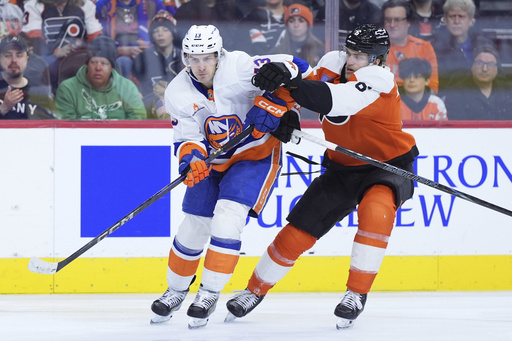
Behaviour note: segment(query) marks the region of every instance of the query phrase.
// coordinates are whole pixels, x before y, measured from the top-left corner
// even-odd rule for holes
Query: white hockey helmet
[[[218,29],[212,25],[192,25],[190,28],[184,38],[182,44],[182,55],[183,63],[187,66],[186,57],[189,55],[200,54],[217,53],[217,55],[220,59],[222,52],[222,37],[221,37]]]

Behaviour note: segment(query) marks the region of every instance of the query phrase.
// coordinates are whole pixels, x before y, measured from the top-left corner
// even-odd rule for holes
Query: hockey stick
[[[298,137],[322,146],[326,148],[349,156],[374,166],[385,170],[414,181],[418,182],[449,194],[463,199],[507,215],[512,217],[512,211],[501,207],[478,198],[446,186],[389,164],[376,160],[372,158],[348,149],[344,148],[333,143],[316,137],[298,130],[294,130],[292,134]]]
[[[159,199],[176,187],[186,178],[186,173],[176,179],[149,198],[140,205],[118,221],[64,260],[56,263],[48,262],[35,257],[30,259],[28,266],[29,270],[35,273],[46,274],[53,274],[59,271],[74,260],[129,221]],[[218,149],[211,153],[209,157],[205,159],[205,163],[208,164],[221,155],[239,143],[245,138],[251,134],[254,129],[254,125],[251,125],[226,143]]]

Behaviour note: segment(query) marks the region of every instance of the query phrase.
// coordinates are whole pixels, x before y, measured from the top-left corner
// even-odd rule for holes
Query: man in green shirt
[[[123,77],[115,70],[116,56],[116,46],[114,40],[106,36],[101,36],[92,40],[88,48],[89,57],[85,65],[78,70],[77,75],[62,82],[57,89],[56,100],[56,112],[63,119],[82,119],[86,120],[97,119],[115,119],[119,120],[132,119],[146,119],[147,115],[145,108],[136,86],[131,80]]]

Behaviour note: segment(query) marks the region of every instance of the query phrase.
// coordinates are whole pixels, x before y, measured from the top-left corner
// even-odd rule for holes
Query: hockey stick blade
[[[364,155],[337,145],[333,143],[303,132],[299,130],[294,130],[292,134],[296,136],[322,146],[328,149],[341,153],[359,160],[374,166],[385,170],[436,189],[476,204],[493,210],[512,217],[512,211],[496,205],[460,191],[454,189],[410,172]]]
[[[58,263],[51,263],[35,257],[34,257],[32,258],[31,258],[28,265],[28,269],[32,272],[42,274],[49,274],[47,275],[53,274],[57,272]]]
[[[123,225],[132,219],[141,212],[180,184],[181,184],[186,177],[186,174],[179,177],[149,198],[140,205],[103,232],[76,251],[71,255],[65,259],[57,263],[53,263],[47,262],[38,258],[31,258],[28,265],[28,270],[35,273],[46,274],[55,274],[67,265],[87,251],[106,237],[111,234]],[[211,153],[208,158],[205,159],[205,163],[208,164],[221,155],[239,143],[252,133],[254,129],[254,125],[250,125],[240,133],[227,142],[218,149]]]

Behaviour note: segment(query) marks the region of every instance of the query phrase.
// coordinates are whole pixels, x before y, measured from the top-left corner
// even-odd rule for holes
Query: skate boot
[[[188,289],[183,291],[176,291],[169,287],[161,297],[153,302],[151,306],[151,309],[155,314],[150,323],[153,324],[165,322],[169,320],[172,316],[174,312],[178,310],[181,306],[185,298],[189,291]]]
[[[357,317],[363,312],[367,297],[367,294],[360,294],[347,289],[345,295],[342,299],[340,303],[336,307],[334,313],[338,318],[336,326],[338,330],[352,326]]]
[[[234,320],[236,318],[240,318],[245,316],[249,313],[264,299],[265,295],[258,296],[258,295],[253,294],[250,290],[247,289],[240,291],[232,298],[226,303],[227,308],[229,312],[225,319],[225,322],[229,322]]]
[[[195,298],[194,302],[190,305],[188,310],[187,315],[191,317],[188,325],[189,329],[195,329],[206,326],[207,322],[208,324],[209,317],[215,310],[217,302],[220,296],[220,292],[216,292],[205,289],[201,285]]]

